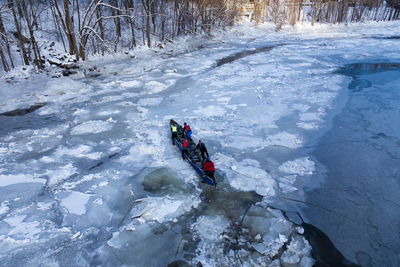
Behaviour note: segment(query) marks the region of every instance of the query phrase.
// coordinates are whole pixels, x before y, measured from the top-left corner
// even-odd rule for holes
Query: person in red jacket
[[[208,177],[212,178],[215,183],[215,178],[214,174],[215,172],[215,168],[214,164],[211,160],[207,158],[203,165],[203,169],[205,173]]]
[[[185,121],[182,127],[183,128],[183,132],[184,136],[186,133],[186,135],[190,140],[191,138],[192,132],[190,127]]]
[[[181,150],[182,154],[182,158],[185,159],[185,154],[188,158],[189,156],[189,143],[188,139],[185,139],[182,145],[182,149]]]

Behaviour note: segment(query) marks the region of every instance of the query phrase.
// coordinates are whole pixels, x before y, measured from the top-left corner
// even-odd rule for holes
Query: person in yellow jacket
[[[175,140],[177,140],[177,132],[178,134],[177,130],[177,126],[171,126],[172,143],[174,146],[175,144]]]

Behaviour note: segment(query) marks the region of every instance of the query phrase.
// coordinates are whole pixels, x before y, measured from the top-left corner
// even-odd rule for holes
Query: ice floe
[[[91,196],[90,194],[86,194],[79,192],[75,191],[71,191],[68,196],[65,197],[61,199],[62,206],[71,214],[82,215],[86,213],[86,205],[88,202]]]
[[[43,184],[47,181],[44,179],[38,178],[33,175],[29,174],[20,174],[8,175],[0,174],[0,187],[4,187],[16,184],[25,183],[41,183]]]
[[[73,175],[76,174],[78,169],[71,163],[69,163],[63,166],[57,166],[57,168],[47,169],[43,175],[44,175],[48,177],[48,184],[49,186],[53,186],[58,184],[63,181],[69,178]]]
[[[91,134],[95,134],[100,133],[111,130],[112,129],[112,125],[110,122],[97,120],[90,120],[92,121],[87,121],[72,128],[71,133],[72,135]]]
[[[279,166],[279,170],[291,174],[296,174],[301,176],[308,175],[312,175],[315,170],[315,163],[308,157],[304,157],[302,158],[296,159],[292,161],[288,161]]]
[[[272,176],[264,170],[260,168],[258,163],[253,160],[250,161],[246,159],[240,162],[238,162],[234,159],[221,153],[217,153],[214,157],[214,161],[215,161],[218,167],[226,173],[229,184],[234,188],[245,191],[254,191],[263,196],[267,197],[271,197],[275,195],[276,183]]]

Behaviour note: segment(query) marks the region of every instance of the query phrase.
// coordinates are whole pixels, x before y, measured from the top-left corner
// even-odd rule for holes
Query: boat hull
[[[194,151],[196,150],[193,149],[197,146],[193,140],[193,136],[189,142],[189,155],[185,154],[184,156],[185,158],[196,172],[202,179],[202,182],[209,184],[209,185],[216,186],[217,184],[214,178],[207,176],[202,168],[202,163],[200,152],[199,150]],[[170,129],[172,126],[176,126],[178,130],[177,137],[174,141],[175,145],[176,144],[180,151],[182,151],[182,145],[184,140],[183,129],[178,123],[171,119],[170,122]]]

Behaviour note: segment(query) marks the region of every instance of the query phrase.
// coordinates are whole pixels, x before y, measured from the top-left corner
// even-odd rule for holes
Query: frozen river
[[[135,57],[117,56],[96,62],[97,70],[86,74],[53,79],[42,74],[15,81],[1,81],[0,130],[0,262],[6,266],[162,266],[192,266],[200,263],[205,266],[312,266],[311,248],[299,224],[273,207],[300,212],[306,221],[320,228],[349,261],[367,266],[396,266],[399,242],[397,216],[399,212],[398,164],[398,67],[375,62],[400,62],[398,39],[392,37],[400,31],[397,23],[371,24],[290,28],[277,33],[272,26],[250,27],[243,25],[202,43],[182,41],[178,47],[167,47],[161,51],[137,50]],[[168,123],[171,118],[191,125],[195,135],[206,143],[216,165],[219,185],[216,189],[200,183],[199,178],[171,144]],[[318,260],[323,263],[327,259],[317,254]]]
[[[329,236],[340,251],[349,259],[360,262],[364,266],[400,266],[400,238],[399,234],[400,224],[400,150],[400,125],[399,121],[400,107],[400,64],[396,63],[367,63],[347,64],[339,72],[352,78],[348,86],[349,90],[348,97],[344,107],[334,118],[332,127],[320,140],[318,145],[313,154],[316,158],[326,169],[315,178],[323,177],[323,185],[319,188],[306,193],[306,202],[313,205],[307,205],[304,212],[309,220],[325,232]]]

